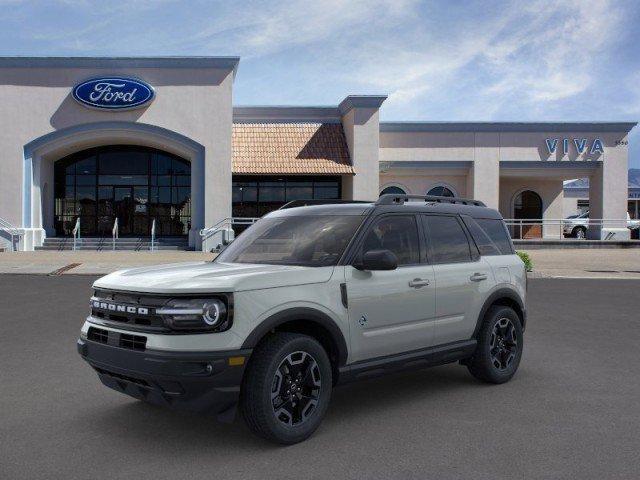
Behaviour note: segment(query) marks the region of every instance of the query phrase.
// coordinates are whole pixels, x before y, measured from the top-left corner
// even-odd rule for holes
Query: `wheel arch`
[[[479,314],[472,338],[476,338],[480,329],[487,312],[492,306],[499,305],[507,306],[513,309],[519,317],[523,331],[525,330],[526,324],[526,310],[522,300],[518,293],[510,289],[504,288],[495,291],[487,298]]]
[[[294,307],[275,313],[260,323],[246,338],[241,348],[254,348],[265,338],[270,334],[280,331],[306,334],[318,340],[327,352],[331,361],[334,374],[334,381],[337,381],[338,369],[346,364],[348,353],[347,343],[342,332],[336,323],[329,315],[316,309],[305,307]]]

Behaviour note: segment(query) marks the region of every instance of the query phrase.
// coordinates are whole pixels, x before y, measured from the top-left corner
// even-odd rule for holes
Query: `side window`
[[[471,217],[463,216],[464,222],[468,228],[471,235],[478,248],[480,254],[484,256],[501,255],[501,252],[499,248],[480,225]]]
[[[514,253],[511,241],[505,225],[502,220],[496,219],[474,219],[477,223],[492,241],[502,255],[509,255]]]
[[[467,262],[471,261],[471,254],[469,242],[461,224],[456,217],[450,216],[426,215],[422,217],[429,242],[430,248],[430,261],[435,264],[438,263],[454,263]]]
[[[384,217],[376,221],[369,230],[365,238],[362,249],[362,254],[370,250],[384,249],[392,251],[398,257],[398,265],[403,265],[416,264],[420,262],[419,244],[419,240],[416,222],[414,216],[399,216],[393,215]]]

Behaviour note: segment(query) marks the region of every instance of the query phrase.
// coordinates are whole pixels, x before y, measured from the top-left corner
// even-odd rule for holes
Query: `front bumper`
[[[227,351],[203,352],[137,351],[101,343],[81,338],[77,343],[78,352],[94,369],[104,385],[127,395],[159,405],[193,412],[214,414],[224,421],[233,420],[245,366],[251,353],[250,349]]]

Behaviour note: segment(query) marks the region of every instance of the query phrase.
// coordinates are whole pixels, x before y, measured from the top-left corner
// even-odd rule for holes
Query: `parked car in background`
[[[589,211],[578,214],[569,216],[563,223],[563,232],[565,237],[572,237],[580,239],[586,238],[586,234],[589,224]],[[632,231],[632,237],[634,236],[633,232],[640,229],[640,219],[631,219],[629,214],[627,211],[627,219],[626,223],[628,228]]]
[[[580,214],[572,215],[568,217],[565,221],[563,225],[563,233],[565,237],[572,237],[580,239],[586,238],[586,234],[588,226],[589,218],[589,211]]]

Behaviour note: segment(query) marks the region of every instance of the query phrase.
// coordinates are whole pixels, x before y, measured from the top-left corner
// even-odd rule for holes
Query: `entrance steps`
[[[115,250],[120,251],[149,251],[151,247],[151,237],[123,237],[115,240]],[[111,238],[85,237],[78,240],[76,244],[76,250],[89,251],[110,251],[114,250],[114,245]],[[155,250],[188,250],[192,249],[188,245],[188,239],[184,237],[163,237],[155,240],[154,247]],[[54,251],[58,251],[73,250],[73,238],[63,237],[47,237],[44,241],[43,245],[35,248],[35,250]]]

